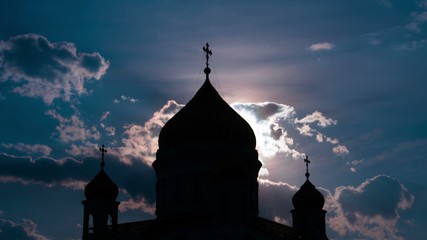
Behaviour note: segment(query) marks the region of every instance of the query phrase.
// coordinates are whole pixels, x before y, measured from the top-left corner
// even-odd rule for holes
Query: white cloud
[[[145,198],[141,197],[137,199],[136,200],[132,198],[131,198],[125,201],[121,201],[119,207],[119,211],[121,212],[125,212],[131,210],[141,210],[146,213],[148,213],[154,216],[155,214],[156,207],[155,204],[150,204]]]
[[[37,154],[39,153],[45,156],[51,155],[50,154],[52,150],[51,148],[45,145],[39,144],[30,145],[22,143],[11,144],[11,143],[6,144],[2,143],[0,146],[1,146],[7,149],[15,149],[15,150],[29,154]]]
[[[0,175],[0,183],[19,183],[23,185],[28,185],[32,184],[37,185],[47,185],[41,181],[39,181],[28,179],[23,178],[19,177],[11,176],[6,176],[2,175],[1,177]]]
[[[115,128],[110,126],[111,127],[106,127],[104,128],[107,133],[108,136],[114,136],[115,134]]]
[[[329,50],[331,50],[335,47],[334,44],[326,42],[322,42],[324,43],[318,43],[310,45],[308,49],[311,51]]]
[[[323,134],[322,134],[318,132],[316,135],[316,140],[319,142],[323,142]]]
[[[0,178],[0,183],[18,183],[24,185],[39,185],[48,188],[57,187],[57,186],[73,190],[84,190],[85,187],[87,183],[86,181],[72,179],[58,180],[48,182],[44,181],[27,178],[14,176],[7,176],[1,175]]]
[[[350,171],[353,172],[357,172],[356,166],[364,162],[363,159],[359,159],[361,160],[354,160],[350,162],[347,162],[347,165],[350,165]]]
[[[107,111],[103,113],[99,121],[100,122],[101,122],[107,119],[108,117],[111,113],[112,112]]]
[[[290,226],[291,224],[289,220],[285,219],[282,218],[278,216],[274,216],[273,221],[284,225]]]
[[[35,34],[25,34],[12,37],[6,41],[0,41],[0,67],[3,71],[0,77],[0,81],[11,81],[17,86],[12,89],[12,92],[29,97],[41,97],[46,104],[52,104],[55,99],[61,99],[69,102],[72,96],[79,96],[88,92],[85,87],[86,82],[92,79],[99,80],[106,72],[109,66],[109,62],[104,59],[99,53],[79,53],[73,43],[65,42],[58,42],[54,43],[42,36]]]
[[[117,155],[121,161],[131,165],[133,159],[137,159],[144,162],[149,165],[155,160],[155,154],[158,148],[158,137],[161,129],[168,120],[184,106],[170,99],[165,106],[161,109],[153,114],[153,117],[146,122],[143,126],[135,124],[128,124],[124,126],[125,130],[123,134],[124,137],[121,141],[123,145],[122,147],[118,147],[113,153]]]
[[[98,152],[98,146],[95,144],[86,142],[82,144],[84,145],[78,145],[73,143],[69,148],[65,150],[65,152],[73,156],[96,156],[96,155]]]
[[[299,188],[296,186],[288,184],[289,183],[279,181],[279,182],[272,181],[268,179],[260,178],[258,178],[258,181],[260,185],[270,186],[283,186],[291,190],[296,192]]]
[[[78,113],[74,113],[71,117],[67,118],[63,117],[54,110],[49,110],[45,113],[48,115],[59,121],[60,125],[56,127],[56,129],[59,135],[60,140],[66,143],[78,141],[85,141],[91,139],[97,140],[100,138],[100,134],[98,130],[95,126],[87,127],[83,121],[80,118]]]
[[[295,159],[299,158],[304,155],[294,148],[294,140],[288,133],[287,128],[294,128],[292,125],[294,120],[294,116],[296,113],[293,107],[283,104],[271,102],[264,102],[262,103],[233,103],[231,105],[252,127],[256,136],[257,142],[257,148],[259,152],[261,160],[269,159],[280,153],[283,153],[290,156]]]
[[[114,99],[113,101],[114,103],[127,102],[135,103],[140,101],[140,100],[129,96],[121,95],[119,99]]]
[[[321,143],[326,142],[335,145],[339,143],[339,139],[329,137],[324,134],[321,129],[328,127],[332,125],[337,125],[338,121],[331,118],[325,117],[320,111],[316,111],[312,113],[305,116],[304,118],[300,119],[297,118],[293,119],[295,125],[295,128],[299,133],[301,135],[315,138],[317,142]],[[345,155],[350,153],[346,146],[341,145],[333,146],[333,152],[337,155]],[[321,127],[320,128],[315,127]]]
[[[316,111],[308,115],[301,119],[296,118],[296,112],[292,106],[271,102],[263,102],[259,103],[234,103],[230,105],[237,112],[250,124],[256,136],[257,142],[256,147],[261,161],[276,158],[280,153],[295,159],[300,159],[305,155],[297,149],[298,144],[289,132],[293,133],[297,131],[304,135],[313,136],[315,133],[317,142],[321,142],[325,139],[329,143],[335,144],[339,141],[326,136],[318,130],[312,128],[309,124],[322,128],[337,124],[337,121],[326,117],[320,112]],[[117,155],[124,163],[131,164],[133,159],[139,159],[150,165],[155,159],[155,154],[158,148],[158,138],[160,131],[163,126],[183,105],[178,104],[174,101],[170,100],[163,108],[154,113],[153,117],[143,125],[133,124],[126,124],[121,143],[123,145],[113,149],[112,153]],[[261,174],[268,174],[268,169],[264,169]]]
[[[349,154],[349,151],[346,146],[342,145],[337,145],[339,146],[336,146],[332,148],[332,152],[337,155],[341,156]]]
[[[335,138],[326,137],[326,141],[331,143],[332,144],[338,144],[339,142],[339,140]]]
[[[362,159],[358,160],[355,160],[351,161],[351,164],[354,165],[358,165],[364,162],[363,161]]]
[[[296,127],[296,128],[299,132],[301,135],[308,136],[313,136],[313,134],[314,130],[312,129],[311,128],[308,124],[304,124],[300,127]]]
[[[337,124],[337,120],[333,120],[335,119],[325,117],[321,112],[317,111],[316,111],[309,115],[307,115],[301,119],[295,119],[296,124],[297,123],[301,123],[306,124],[317,122],[317,125],[322,127],[326,127],[330,125],[335,125]]]
[[[104,123],[100,123],[99,125],[103,130],[104,128],[104,130],[108,136],[113,136],[115,135],[115,131],[116,131],[114,127],[110,126],[106,126]]]
[[[100,122],[99,125],[105,131],[108,136],[113,136],[115,135],[115,131],[116,129],[114,127],[105,125],[103,122],[103,121],[107,120],[107,119],[111,113],[112,112],[107,111],[103,113],[99,121]]]
[[[259,178],[261,176],[268,176],[270,174],[267,168],[263,167],[261,167],[258,173]]]
[[[67,189],[78,190],[84,190],[87,184],[87,182],[86,181],[70,179],[66,179],[59,182],[59,185]]]

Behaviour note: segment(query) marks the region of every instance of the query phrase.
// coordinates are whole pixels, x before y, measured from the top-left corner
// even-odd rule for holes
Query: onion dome
[[[306,171],[305,175],[307,179],[306,180],[306,181],[301,187],[295,194],[292,199],[292,203],[293,203],[295,209],[305,209],[309,208],[322,209],[325,201],[323,196],[315,187],[309,180],[310,173],[309,172],[308,167],[310,163],[308,156],[305,156],[304,161],[306,165]]]
[[[100,200],[113,201],[117,198],[118,194],[118,188],[117,186],[104,171],[104,165],[105,167],[104,159],[104,155],[107,151],[103,145],[98,150],[102,153],[101,164],[100,162],[101,169],[99,173],[86,185],[84,192],[87,200]]]
[[[210,70],[208,62],[209,57],[212,53],[209,49],[209,45],[207,44],[203,49],[206,53],[206,67],[204,71],[206,75],[206,79],[204,83],[193,98],[173,117],[168,121],[162,129],[159,136],[159,149],[191,143],[225,143],[231,146],[249,148],[254,149],[256,144],[255,134],[249,124],[234,110],[224,101],[209,81],[209,76]]]
[[[106,171],[102,170],[86,185],[84,192],[87,200],[102,200],[113,201],[117,198],[118,194],[118,188],[117,186],[110,178],[105,172]]]
[[[308,179],[306,181],[301,187],[295,194],[292,199],[292,202],[295,209],[310,209],[308,208],[322,209],[325,201],[323,196]]]
[[[184,107],[173,117],[168,121],[162,129],[159,136],[159,148],[161,149],[170,146],[198,142],[205,142],[226,143],[235,146],[240,146],[244,147],[255,148],[256,142],[255,136],[253,131],[249,124],[234,110],[225,102],[207,79],[191,101]]]

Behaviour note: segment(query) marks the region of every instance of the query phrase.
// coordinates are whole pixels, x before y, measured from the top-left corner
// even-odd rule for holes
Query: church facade
[[[254,132],[248,123],[224,101],[209,81],[209,58],[212,53],[207,43],[203,49],[206,54],[205,82],[192,99],[173,117],[163,127],[159,136],[159,146],[153,166],[157,178],[156,187],[156,219],[126,223],[118,223],[117,209],[119,204],[116,200],[118,188],[105,173],[101,162],[101,170],[85,189],[86,200],[84,202],[83,239],[169,239],[173,240],[210,239],[240,239],[245,240],[264,239],[268,240],[279,239],[313,239],[326,240],[325,223],[324,198],[309,180],[307,171],[307,180],[292,200],[295,208],[292,212],[294,227],[287,226],[259,217],[258,202],[258,172],[261,166],[258,156]],[[100,150],[105,154],[103,146]],[[107,224],[109,218],[112,224]]]

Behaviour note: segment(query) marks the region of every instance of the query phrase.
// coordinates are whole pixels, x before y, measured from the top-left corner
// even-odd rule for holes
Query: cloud
[[[30,145],[22,143],[11,144],[11,143],[6,144],[2,143],[0,146],[7,149],[13,149],[24,153],[31,154],[43,154],[41,155],[46,156],[50,155],[50,154],[52,150],[51,148],[45,145],[39,144]]]
[[[116,149],[115,153],[120,159],[120,160],[128,164],[131,164],[133,160],[138,160],[151,166],[151,164],[155,159],[155,154],[158,148],[158,137],[161,129],[168,120],[184,106],[172,100],[169,100],[161,109],[153,114],[152,118],[147,121],[143,126],[136,124],[128,124],[124,126],[125,131],[123,134],[122,142],[123,146]]]
[[[1,176],[0,174],[0,183],[18,183],[24,185],[38,185],[46,187],[46,188],[61,187],[66,188],[64,189],[78,190],[83,191],[87,183],[86,181],[77,180],[69,179],[54,181],[47,182],[33,179],[26,179],[21,177],[15,176]]]
[[[326,137],[326,141],[332,144],[338,144],[339,142],[339,140],[335,138]]]
[[[84,158],[81,162],[71,158],[59,159],[48,158],[44,157],[35,159],[23,156],[15,156],[3,153],[0,153],[0,183],[18,183],[24,185],[37,185],[49,188],[57,187],[74,190],[83,190],[86,184],[97,174],[100,169],[100,158]],[[138,198],[143,197],[149,202],[153,202],[155,197],[155,174],[152,168],[140,162],[136,162],[131,166],[124,164],[114,156],[110,154],[110,148],[105,158],[106,165],[105,170],[111,178],[119,187],[121,191],[127,194],[132,198]],[[94,148],[95,152],[98,149]]]
[[[336,154],[336,155],[343,156],[349,154],[349,151],[346,146],[342,145],[337,145],[339,146],[336,146],[332,148],[332,152]]]
[[[399,234],[398,226],[401,212],[411,208],[414,202],[414,196],[408,192],[405,186],[396,179],[385,175],[378,175],[365,181],[357,187],[349,186],[343,186],[337,187],[333,193],[325,188],[318,188],[326,198],[324,209],[328,211],[326,215],[326,221],[328,226],[333,232],[330,233],[330,237],[337,233],[340,237],[334,237],[340,239],[356,239],[365,238],[382,240],[387,239],[404,239]],[[259,198],[260,216],[280,222],[291,223],[292,218],[289,212],[293,208],[291,200],[298,188],[285,182],[275,182],[267,179],[259,178]]]
[[[92,79],[99,80],[106,72],[109,66],[109,62],[96,52],[92,53],[83,53],[79,52],[73,43],[65,42],[51,42],[46,38],[40,35],[34,34],[26,34],[12,37],[5,41],[0,41],[0,67],[2,74],[0,77],[0,81],[11,81],[15,86],[11,91],[27,97],[40,97],[48,105],[52,104],[55,99],[61,99],[69,102],[72,96],[79,96],[88,92],[84,85]]]
[[[337,125],[338,121],[331,118],[325,117],[320,111],[316,111],[311,114],[306,115],[303,119],[294,118],[294,122],[299,133],[301,135],[315,138],[317,142],[321,143],[326,142],[335,145],[339,143],[339,140],[336,138],[332,138],[327,136],[318,129],[314,127],[319,127],[323,129],[332,125]],[[346,146],[342,145],[338,145],[333,147],[333,153],[337,155],[346,155],[350,153]]]
[[[426,23],[427,21],[427,1],[425,0],[424,0],[420,2],[417,10],[412,12],[410,18],[410,22],[404,27],[407,29],[413,32],[420,33],[421,31],[420,26]]]
[[[374,239],[403,239],[399,234],[397,226],[402,211],[412,207],[414,200],[414,196],[408,192],[405,186],[395,179],[385,175],[378,175],[365,181],[357,187],[347,186],[343,186],[336,188],[334,194],[328,194],[327,201],[327,210],[329,211],[327,221],[330,228],[342,236],[361,235]]]
[[[231,105],[252,127],[256,136],[257,142],[257,148],[259,152],[261,160],[269,159],[281,153],[288,155],[296,159],[304,155],[294,148],[294,139],[289,135],[288,131],[294,128],[293,124],[294,116],[296,113],[293,107],[288,105],[271,102],[263,102],[261,103],[233,103]]]
[[[297,187],[283,182],[275,182],[267,179],[263,179],[259,179],[259,202],[260,216],[266,218],[276,221],[289,223],[292,222],[292,218],[290,212],[293,207],[291,199],[295,193],[298,189]]]
[[[45,157],[34,159],[28,156],[16,156],[4,153],[0,153],[0,175],[1,179],[0,182],[18,182],[25,185],[30,184],[38,184],[48,186],[54,186],[59,185],[63,181],[67,181],[71,179],[83,179],[87,180],[91,175],[87,172],[87,168],[83,167],[81,162],[71,158],[56,159]],[[95,168],[92,172],[96,172]]]
[[[314,130],[312,129],[311,128],[308,124],[304,124],[300,127],[295,128],[298,130],[301,135],[308,136],[313,136],[313,134]],[[316,138],[317,140],[317,135]]]
[[[319,142],[323,142],[324,139],[323,134],[319,133],[317,133],[316,136],[316,140]]]
[[[103,113],[99,121],[100,122],[101,122],[107,119],[108,117],[111,113],[112,112],[107,111]]]
[[[311,136],[315,134],[317,142],[325,142],[331,144],[338,144],[338,139],[328,137],[315,127],[323,129],[329,126],[337,124],[337,120],[324,116],[321,112],[316,111],[308,115],[301,119],[297,118],[295,109],[291,106],[283,104],[271,102],[263,102],[259,103],[234,103],[230,106],[237,111],[252,127],[256,136],[257,142],[257,149],[260,155],[262,161],[274,158],[281,154],[288,156],[294,159],[299,159],[305,155],[296,148],[298,144],[294,137],[298,137],[295,131],[299,131],[301,135]],[[149,165],[155,160],[155,154],[158,148],[158,138],[160,131],[163,126],[183,105],[179,104],[172,100],[170,100],[158,111],[154,113],[152,118],[147,121],[144,125],[134,124],[127,124],[123,126],[125,130],[121,141],[122,146],[113,149],[111,153],[116,155],[123,162],[130,164],[135,160],[142,161]],[[340,154],[344,154],[343,145]],[[263,173],[268,173],[267,169]]]
[[[134,199],[132,199],[132,198],[125,201],[121,201],[120,205],[119,206],[119,211],[121,212],[125,212],[131,210],[140,210],[146,213],[148,213],[154,216],[155,214],[156,208],[155,204],[150,204],[147,200],[142,197]]]
[[[427,45],[427,39],[422,39],[424,40],[416,40],[401,44],[398,47],[397,45],[397,50],[412,51],[418,50],[418,49],[422,48]]]
[[[22,219],[22,223],[18,223],[5,219],[0,219],[0,238],[3,239],[8,239],[31,240],[46,240],[50,239],[46,237],[37,232],[37,224],[31,220],[29,219]]]
[[[67,143],[71,142],[80,141],[85,141],[91,139],[97,140],[100,138],[100,134],[98,130],[95,126],[87,127],[83,121],[80,118],[79,114],[76,112],[69,118],[64,117],[58,113],[54,110],[47,110],[46,114],[53,117],[54,119],[58,120],[60,124],[56,128],[59,135],[59,139],[63,142]]]
[[[113,101],[114,103],[127,102],[135,103],[140,101],[140,100],[129,96],[121,95],[122,96],[118,99],[114,99]]]
[[[308,48],[310,51],[316,51],[327,50],[331,50],[335,47],[334,44],[326,42],[322,42],[324,43],[318,43],[310,45]]]
[[[79,156],[92,157],[97,155],[98,151],[98,145],[97,145],[93,143],[85,142],[82,144],[78,145],[73,143],[69,148],[65,150],[65,152],[73,156]]]
[[[116,131],[117,130],[113,127],[111,126],[107,126],[102,122],[106,120],[108,120],[107,119],[111,113],[110,111],[107,111],[103,113],[99,121],[100,122],[99,125],[105,131],[108,136],[114,136]]]
[[[363,163],[365,161],[362,159],[358,160],[354,160],[350,162],[347,162],[347,165],[350,165],[350,171],[355,172],[357,172],[356,166],[358,166],[358,165]]]
[[[304,124],[317,122],[317,125],[322,127],[326,127],[330,125],[335,125],[337,124],[337,120],[333,120],[335,119],[325,117],[321,112],[316,111],[309,115],[307,115],[303,118],[299,120],[298,118],[294,121],[297,123],[302,123]]]

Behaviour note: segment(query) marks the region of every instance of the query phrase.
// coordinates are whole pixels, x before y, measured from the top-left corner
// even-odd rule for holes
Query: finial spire
[[[307,181],[310,175],[308,168],[308,167],[310,163],[310,161],[307,155],[306,155],[304,159],[304,161],[306,165],[306,171],[305,175],[307,179]]]
[[[206,66],[204,70],[204,71],[206,75],[206,79],[208,80],[209,79],[209,75],[211,71],[209,67],[209,56],[213,55],[212,54],[212,52],[209,48],[209,44],[207,42],[206,45],[202,48],[203,50],[206,54]]]
[[[108,152],[107,151],[104,146],[103,144],[99,149],[100,152],[101,150],[101,157],[102,155],[100,166],[101,166],[101,170],[103,170],[105,165],[104,158],[104,154]]]

